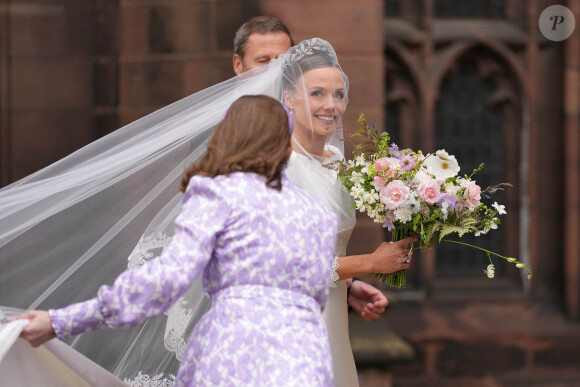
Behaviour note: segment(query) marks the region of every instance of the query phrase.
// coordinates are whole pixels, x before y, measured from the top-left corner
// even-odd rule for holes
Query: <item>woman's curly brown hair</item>
[[[220,175],[228,175],[234,172],[254,172],[266,177],[266,184],[270,187],[280,190],[282,186],[281,181],[282,168],[288,160],[290,141],[291,136],[288,116],[281,103],[270,97],[262,95],[241,97],[232,104],[221,123],[217,127],[209,139],[207,153],[197,162],[192,164],[186,169],[181,182],[180,191],[185,192],[191,178],[197,174],[212,177]]]

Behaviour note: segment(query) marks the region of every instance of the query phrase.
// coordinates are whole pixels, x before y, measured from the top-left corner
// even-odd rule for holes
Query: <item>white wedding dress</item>
[[[340,183],[332,181],[330,170],[324,167],[318,162],[300,154],[293,152],[288,162],[287,175],[291,181],[315,196],[331,210],[336,213],[339,219],[339,225],[338,236],[335,251],[335,257],[345,256],[348,242],[356,221],[354,210],[349,209],[352,203],[350,196]],[[359,383],[349,338],[348,320],[347,291],[345,280],[340,280],[336,277],[331,279],[331,285],[329,294],[323,314],[327,327],[331,351],[333,359],[334,377],[336,387],[357,387]],[[335,154],[340,151],[333,147],[329,147]],[[337,275],[335,271],[337,267],[335,262],[333,273]]]

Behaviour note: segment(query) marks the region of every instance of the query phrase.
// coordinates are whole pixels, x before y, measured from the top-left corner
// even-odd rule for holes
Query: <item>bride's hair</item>
[[[299,59],[283,65],[282,90],[294,90],[296,87],[296,82],[302,75],[310,70],[328,67],[335,67],[342,71],[333,57],[326,52],[322,51],[313,51],[310,55],[306,55]]]
[[[244,96],[235,101],[228,110],[224,118],[212,134],[209,140],[206,154],[197,162],[192,164],[186,169],[181,182],[180,191],[185,192],[191,178],[197,174],[212,177],[220,175],[228,175],[234,172],[254,172],[266,177],[268,186],[280,190],[282,186],[281,181],[281,172],[288,158],[288,149],[290,142],[290,130],[289,117],[281,103],[270,97],[262,95]]]

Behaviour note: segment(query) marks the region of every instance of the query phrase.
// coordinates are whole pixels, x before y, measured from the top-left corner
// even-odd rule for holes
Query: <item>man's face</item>
[[[270,60],[276,59],[279,55],[286,52],[291,46],[290,39],[288,35],[282,32],[276,32],[264,34],[256,33],[251,34],[245,46],[244,55],[243,59],[237,53],[233,57],[233,64],[234,70],[237,75],[254,68],[261,66],[270,62]]]

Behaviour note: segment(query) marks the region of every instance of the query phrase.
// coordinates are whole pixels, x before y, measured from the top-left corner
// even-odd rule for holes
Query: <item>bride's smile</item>
[[[319,143],[323,146],[325,138],[333,134],[340,125],[345,108],[346,98],[346,89],[344,79],[340,70],[334,67],[322,67],[306,71],[301,78],[296,81],[297,87],[289,101],[294,113],[296,135],[299,140],[309,138],[304,143]],[[316,149],[310,150],[316,153]]]

